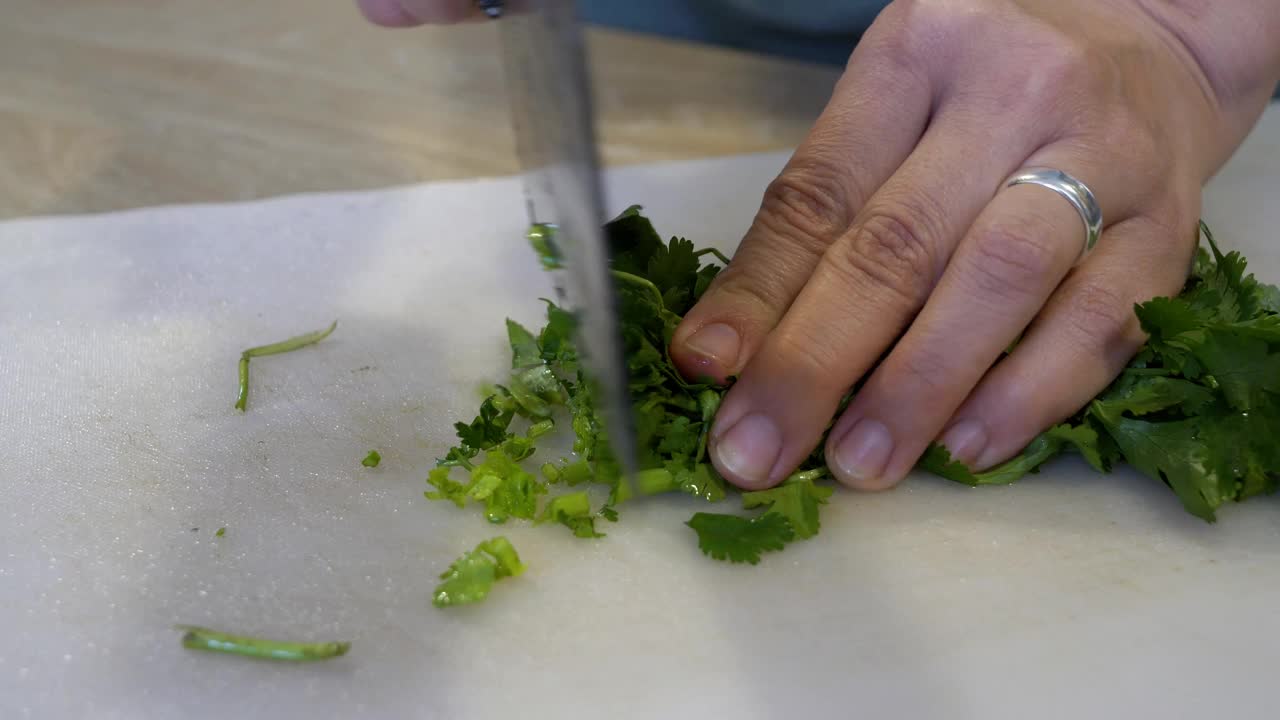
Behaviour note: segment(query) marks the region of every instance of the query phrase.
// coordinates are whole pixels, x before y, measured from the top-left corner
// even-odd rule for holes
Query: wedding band
[[[1006,188],[1021,184],[1033,184],[1051,189],[1069,201],[1078,212],[1085,226],[1085,241],[1078,261],[1083,259],[1094,247],[1100,235],[1103,224],[1102,212],[1094,195],[1085,184],[1062,171],[1050,168],[1027,168],[1013,175],[1006,183]]]

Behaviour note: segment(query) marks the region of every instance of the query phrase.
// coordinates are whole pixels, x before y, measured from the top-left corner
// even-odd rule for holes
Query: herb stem
[[[730,264],[730,259],[717,249],[710,247],[694,252],[694,257],[700,257],[706,254],[711,254],[726,266]]]
[[[788,483],[801,482],[812,482],[827,477],[829,474],[828,468],[823,467],[810,470],[798,472],[788,476],[784,482]]]
[[[645,278],[629,273],[613,269],[612,274],[615,279],[621,280],[634,286],[644,288],[653,294],[659,308],[664,307],[664,301],[662,293],[658,287],[651,281]]]
[[[337,326],[336,320],[328,328],[303,334],[275,343],[250,348],[243,351],[239,362],[238,373],[239,386],[235,408],[243,412],[246,408],[247,403],[249,380],[249,360],[253,357],[259,357],[289,352],[319,342],[331,334]]]
[[[182,638],[182,644],[185,648],[227,653],[265,659],[298,662],[307,662],[327,659],[344,655],[350,647],[350,642],[303,643],[279,641],[230,634],[195,626],[179,626],[185,633]]]

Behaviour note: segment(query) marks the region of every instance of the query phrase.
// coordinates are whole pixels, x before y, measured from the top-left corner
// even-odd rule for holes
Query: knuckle
[[[878,290],[889,290],[914,307],[923,303],[934,274],[933,241],[935,234],[928,229],[929,222],[920,215],[893,210],[880,210],[869,213],[850,236],[848,242],[837,244],[828,255],[829,264],[852,277],[855,282],[869,282]]]
[[[1018,222],[992,226],[975,238],[972,259],[967,269],[976,285],[976,290],[986,296],[1005,299],[1019,298],[1040,293],[1058,263],[1059,252],[1050,239],[1054,237],[1053,230],[1039,220],[1024,220]]]
[[[962,41],[971,25],[981,20],[981,16],[950,0],[894,0],[881,13],[868,30],[865,40],[867,47],[886,57],[895,59],[912,58],[924,58],[935,54],[938,46],[955,40]]]
[[[1024,100],[1036,104],[1061,105],[1064,97],[1072,97],[1101,80],[1099,64],[1087,46],[1086,41],[1062,33],[1056,30],[1047,30],[1029,37],[1029,51],[1035,54],[1035,62],[1018,64],[1010,70],[1015,81],[1015,89],[1023,96]]]
[[[843,170],[823,160],[807,160],[802,163],[794,163],[778,175],[766,188],[757,218],[758,223],[780,237],[787,238],[818,255],[848,227],[850,210]]]
[[[1067,317],[1070,329],[1082,354],[1089,357],[1100,357],[1109,355],[1112,349],[1133,339],[1137,331],[1137,319],[1132,309],[1133,303],[1114,286],[1098,279],[1092,279],[1080,283],[1075,289]]]
[[[1106,152],[1123,163],[1125,167],[1131,168],[1132,182],[1143,188],[1159,188],[1172,172],[1175,154],[1167,151],[1170,143],[1161,139],[1151,122],[1134,109],[1127,108],[1115,112],[1103,126],[1100,133],[1099,152]]]
[[[918,347],[905,354],[897,365],[895,373],[906,382],[925,389],[930,394],[944,390],[953,374],[946,353],[930,347]]]
[[[845,376],[849,366],[849,359],[841,349],[849,346],[845,335],[837,329],[833,332],[830,326],[811,323],[789,323],[779,328],[776,347],[781,354],[785,355],[789,375],[798,378],[806,378],[810,382],[819,382],[819,379]]]
[[[723,272],[715,289],[717,298],[716,305],[718,312],[728,312],[732,320],[743,321],[759,317],[775,317],[783,311],[789,302],[787,292],[779,276],[773,273],[753,271],[741,264],[736,268],[730,267]]]
[[[1038,72],[1047,85],[1076,85],[1091,78],[1095,67],[1088,49],[1083,42],[1070,36],[1055,34],[1046,39],[1039,57],[1044,59],[1038,67]]]

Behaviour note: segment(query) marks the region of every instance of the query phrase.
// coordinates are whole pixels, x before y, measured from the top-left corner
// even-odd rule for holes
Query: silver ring
[[[1056,169],[1038,167],[1025,169],[1013,175],[1006,183],[1006,188],[1021,184],[1033,184],[1049,188],[1069,201],[1076,209],[1085,225],[1086,233],[1084,245],[1078,262],[1088,255],[1095,245],[1100,235],[1103,224],[1102,212],[1094,195],[1086,185],[1064,172]]]

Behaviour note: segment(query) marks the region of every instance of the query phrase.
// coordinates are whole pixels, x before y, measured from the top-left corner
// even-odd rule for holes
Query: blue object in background
[[[843,65],[864,30],[888,2],[880,0],[580,0],[579,6],[584,20],[592,24],[822,63]]]
[[[827,64],[843,65],[862,34],[888,2],[880,0],[578,0],[584,20],[597,25]],[[1279,85],[1272,98],[1280,99]]]

